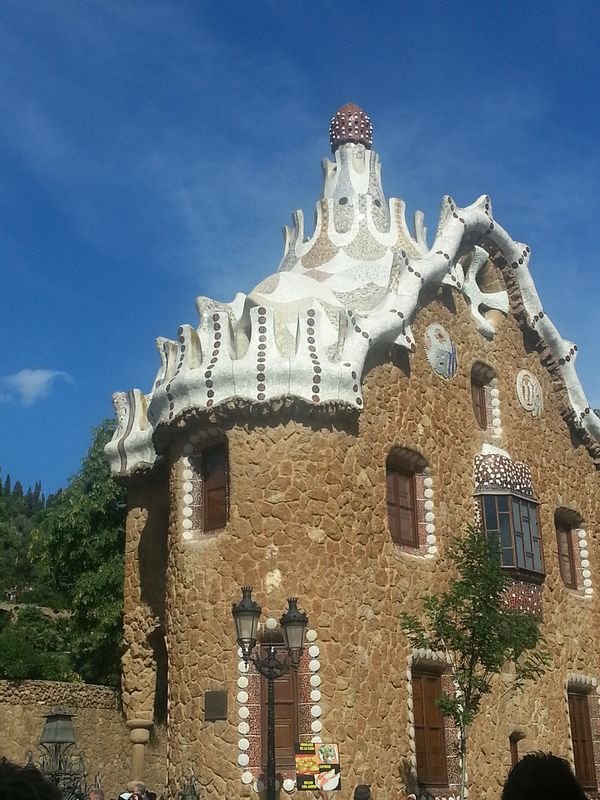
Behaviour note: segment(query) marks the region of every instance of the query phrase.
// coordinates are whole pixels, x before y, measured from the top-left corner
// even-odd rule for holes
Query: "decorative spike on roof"
[[[353,103],[348,103],[341,107],[331,119],[330,128],[330,143],[333,154],[341,145],[349,143],[361,144],[370,149],[372,145],[372,138],[373,130],[370,118],[359,106]]]
[[[419,310],[422,293],[446,285],[464,296],[479,332],[489,339],[495,335],[495,319],[509,312],[509,298],[501,280],[486,287],[481,275],[498,267],[519,293],[522,322],[538,337],[554,359],[553,370],[561,376],[570,403],[563,416],[583,435],[589,451],[600,461],[600,422],[589,406],[575,370],[576,346],[564,340],[543,310],[529,271],[530,248],[514,240],[493,218],[490,198],[485,195],[463,209],[444,196],[434,242],[429,246],[421,211],[415,214],[414,235],[406,225],[404,201],[393,198],[386,202],[381,183],[379,156],[370,148],[372,131],[370,120],[359,107],[348,103],[333,118],[330,132],[335,163],[325,160],[323,195],[317,204],[315,231],[306,237],[303,213],[295,212],[292,228],[286,228],[284,254],[277,271],[262,281],[247,295],[240,292],[230,304],[200,297],[196,300],[200,324],[180,326],[177,340],[157,339],[161,365],[149,394],[136,389],[113,396],[119,426],[106,450],[114,474],[127,475],[152,466],[167,440],[171,427],[190,414],[210,416],[274,411],[291,403],[300,403],[311,412],[333,417],[343,413],[360,413],[363,405],[361,379],[369,350],[383,341],[414,351],[417,345],[410,326]]]

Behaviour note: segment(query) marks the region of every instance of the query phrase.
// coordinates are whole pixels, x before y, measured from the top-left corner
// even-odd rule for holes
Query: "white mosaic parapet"
[[[299,401],[309,407],[338,415],[340,408],[356,412],[362,409],[361,377],[368,351],[379,342],[393,342],[411,351],[417,347],[409,325],[418,312],[423,289],[448,285],[465,296],[478,329],[489,339],[496,332],[486,310],[508,311],[507,292],[482,292],[476,278],[490,256],[484,248],[476,246],[465,272],[459,259],[466,237],[484,237],[503,253],[510,273],[518,283],[529,322],[553,353],[565,383],[576,423],[600,440],[600,420],[592,413],[574,368],[576,346],[562,339],[543,311],[528,269],[530,249],[514,240],[493,219],[488,195],[462,209],[449,197],[444,198],[434,243],[428,248],[422,214],[415,215],[415,232],[412,236],[406,223],[404,203],[396,198],[385,204],[378,155],[361,144],[349,143],[336,148],[335,163],[325,162],[325,180],[313,236],[305,237],[302,213],[295,214],[293,229],[286,229],[284,256],[277,272],[265,279],[249,295],[239,294],[229,305],[198,297],[199,326],[181,325],[177,341],[157,339],[161,362],[151,393],[145,395],[138,390],[114,395],[119,427],[106,449],[113,473],[124,475],[151,466],[156,458],[153,435],[158,427],[170,424],[189,411],[210,413],[216,406],[264,405],[267,409],[283,397]]]

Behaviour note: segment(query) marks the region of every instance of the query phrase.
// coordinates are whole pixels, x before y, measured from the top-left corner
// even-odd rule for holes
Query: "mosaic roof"
[[[294,213],[292,227],[285,227],[284,255],[276,271],[258,284],[248,295],[239,292],[230,304],[198,296],[199,325],[181,325],[175,339],[157,339],[161,363],[150,392],[135,389],[113,395],[119,426],[106,451],[114,474],[126,475],[152,466],[157,457],[158,434],[188,414],[239,412],[242,407],[272,411],[275,403],[298,402],[316,414],[359,413],[363,405],[361,378],[368,351],[380,342],[393,343],[414,352],[416,345],[411,328],[423,290],[446,285],[464,296],[479,332],[488,339],[495,335],[495,318],[509,311],[509,300],[502,282],[484,280],[492,262],[518,287],[526,323],[550,351],[568,394],[570,423],[600,440],[600,421],[590,409],[574,367],[576,346],[562,338],[541,306],[529,269],[530,247],[515,241],[493,218],[490,198],[486,194],[462,209],[448,196],[443,198],[436,234],[429,246],[422,212],[416,212],[412,232],[406,222],[404,201],[384,198],[379,155],[372,148],[371,119],[356,105],[347,104],[332,117],[330,132],[334,161],[325,160],[323,192],[316,206],[315,231],[307,236],[302,211]]]

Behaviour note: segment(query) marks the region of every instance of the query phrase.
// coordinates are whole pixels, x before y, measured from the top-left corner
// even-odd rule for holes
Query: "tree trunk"
[[[466,727],[461,726],[459,729],[459,744],[461,765],[460,780],[460,800],[465,800],[466,794],[467,764],[467,732]]]

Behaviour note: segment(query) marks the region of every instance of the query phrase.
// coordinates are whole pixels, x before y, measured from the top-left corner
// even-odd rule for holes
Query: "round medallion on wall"
[[[426,328],[425,335],[425,347],[427,358],[435,374],[445,380],[451,380],[456,374],[458,365],[456,348],[449,334],[441,324],[437,323],[433,323]]]
[[[521,406],[535,418],[539,418],[543,410],[543,395],[541,385],[535,376],[529,370],[523,369],[517,374],[516,383],[516,389],[517,397]]]

